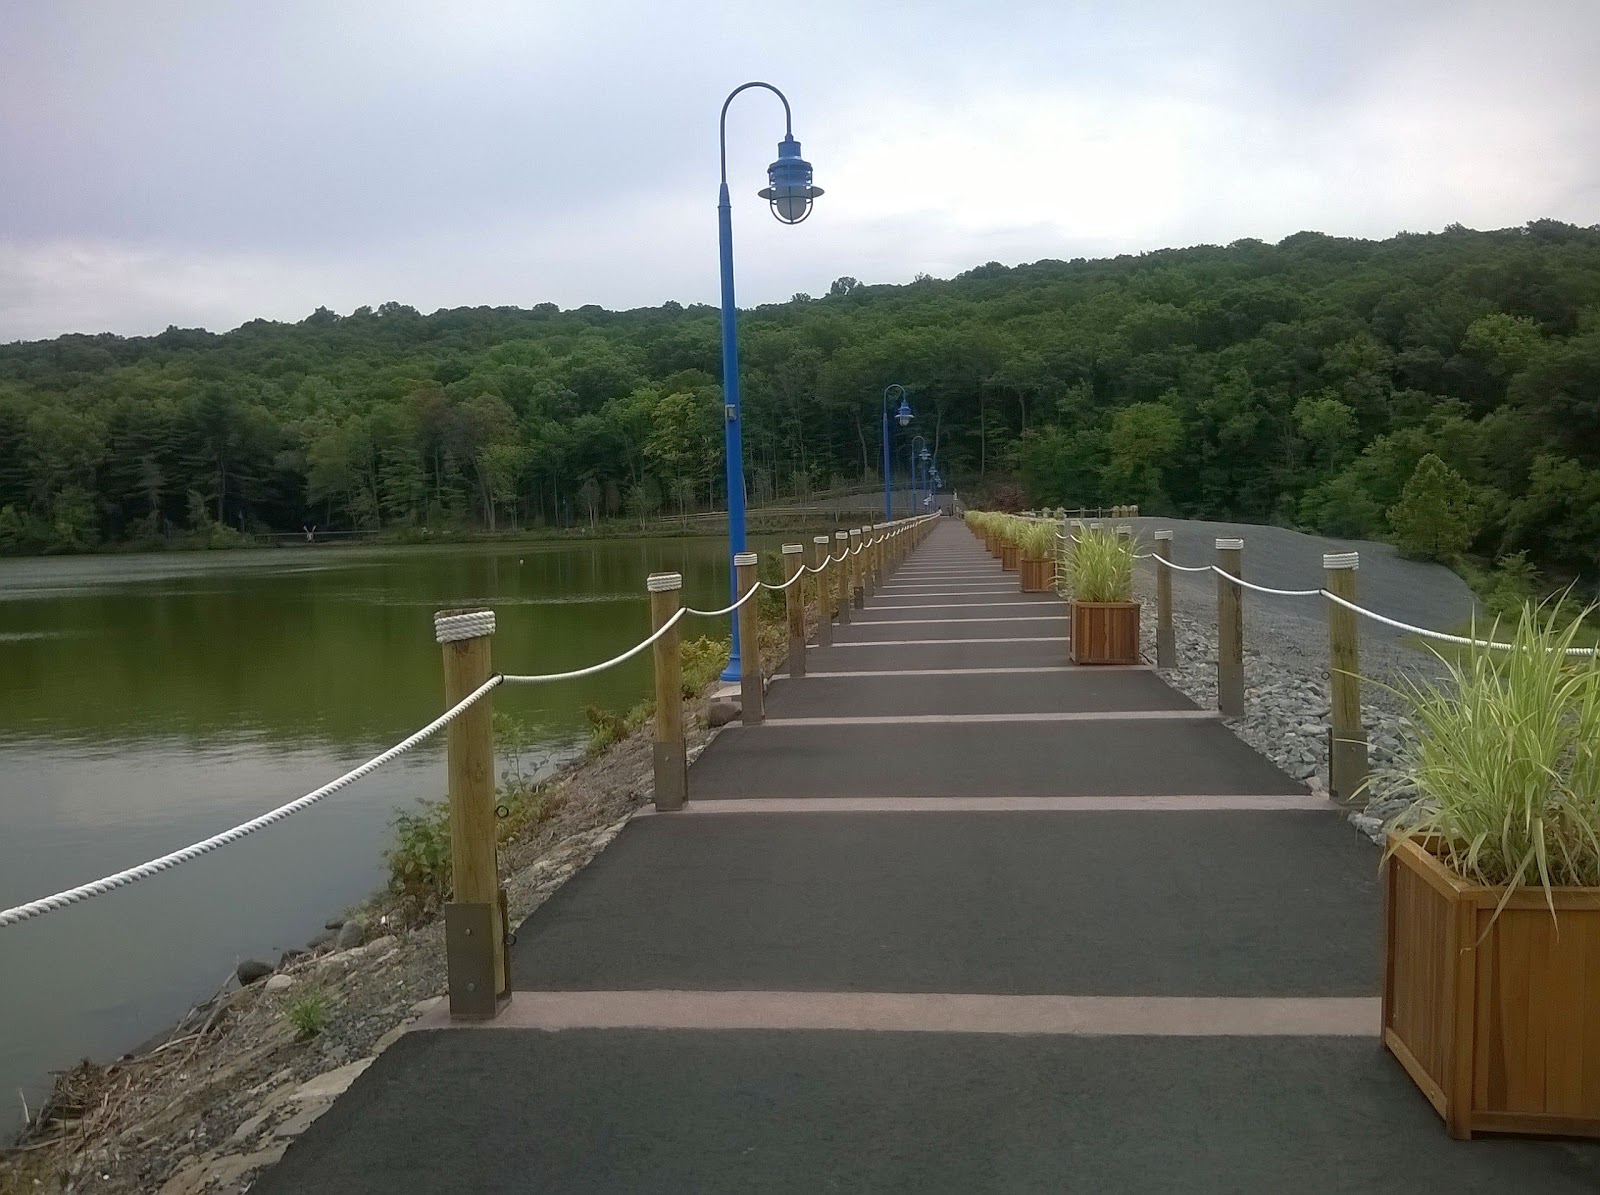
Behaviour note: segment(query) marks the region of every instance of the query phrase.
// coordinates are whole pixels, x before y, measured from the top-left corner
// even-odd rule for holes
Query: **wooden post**
[[[849,554],[849,532],[841,530],[835,533],[835,555],[844,557],[829,567],[835,576],[838,619],[841,625],[848,625],[852,619],[850,615],[853,589],[852,578],[853,561]]]
[[[1219,575],[1217,581],[1218,639],[1217,683],[1218,707],[1223,716],[1243,717],[1244,705],[1242,589],[1237,583],[1225,579]],[[1242,580],[1242,559],[1243,539],[1219,539],[1215,541],[1217,567]]]
[[[680,636],[679,629],[675,626],[653,644],[655,688],[654,787],[654,807],[659,812],[680,810],[687,800],[687,768],[683,713]],[[654,573],[647,578],[647,590],[650,597],[652,632],[659,631],[679,610],[683,576],[677,573]]]
[[[759,646],[759,594],[744,603],[738,610],[741,651],[740,703],[742,724],[753,725],[764,721],[764,695]],[[741,599],[759,584],[757,553],[737,553],[734,558],[738,595]]]
[[[1121,524],[1116,529],[1116,537],[1120,544],[1131,545],[1132,539],[1132,529],[1130,525],[1126,524]]]
[[[812,568],[821,570],[814,573],[817,608],[817,638],[819,648],[832,646],[833,588],[831,570],[827,563],[831,541],[829,536],[814,536]]]
[[[805,610],[803,593],[804,579],[789,585],[785,592],[788,627],[788,672],[791,677],[803,677],[806,672],[806,639]],[[789,581],[799,575],[804,567],[802,544],[784,544],[781,551],[785,566],[785,580]]]
[[[864,551],[860,551],[863,541],[861,528],[849,529],[850,547],[853,554],[850,559],[851,577],[851,605],[858,609],[864,608],[865,603],[864,582]]]
[[[453,898],[445,907],[449,1006],[452,1017],[487,1019],[495,1017],[509,994],[506,951],[506,905],[498,880],[496,837],[496,804],[491,700],[487,693],[446,727],[448,789]],[[496,623],[491,611],[445,610],[435,615],[436,640],[442,647],[446,709],[454,706],[488,682],[492,675],[490,640]]]
[[[1170,529],[1155,531],[1153,553],[1158,561],[1155,567],[1158,622],[1156,637],[1157,666],[1160,670],[1176,667],[1175,633],[1172,602],[1172,570],[1160,562],[1170,562],[1173,533]]]
[[[1369,772],[1368,743],[1362,720],[1359,665],[1359,633],[1356,613],[1329,601],[1331,738],[1329,756],[1329,792],[1336,800],[1351,800]],[[1325,587],[1330,593],[1353,603],[1357,600],[1358,552],[1324,555]]]

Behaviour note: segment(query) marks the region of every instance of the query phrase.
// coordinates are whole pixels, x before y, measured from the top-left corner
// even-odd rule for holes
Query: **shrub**
[[[321,1033],[326,1026],[332,1002],[324,989],[317,987],[307,990],[290,1001],[284,1009],[284,1015],[303,1038],[312,1038]]]
[[[423,801],[418,813],[398,812],[394,818],[395,842],[383,855],[389,870],[388,891],[399,907],[399,915],[410,924],[422,921],[442,907],[450,892],[451,870],[451,848],[448,803],[443,801]]]
[[[1523,608],[1509,637],[1511,651],[1474,647],[1441,656],[1449,676],[1444,686],[1410,681],[1400,690],[1410,708],[1411,732],[1399,765],[1372,780],[1378,792],[1418,792],[1419,802],[1392,827],[1403,838],[1424,839],[1446,866],[1467,880],[1511,890],[1537,881],[1547,892],[1556,885],[1600,886],[1600,658],[1566,655],[1578,634],[1582,619],[1564,616],[1558,604]]]
[[[1032,560],[1045,560],[1053,557],[1056,545],[1057,523],[1046,521],[1029,521],[1019,534],[1018,543],[1023,557]]]

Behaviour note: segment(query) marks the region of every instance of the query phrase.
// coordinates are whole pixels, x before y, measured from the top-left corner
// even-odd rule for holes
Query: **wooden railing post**
[[[831,541],[828,536],[814,536],[812,568],[818,570],[814,573],[817,613],[817,639],[819,647],[830,647],[832,643],[832,632],[833,602],[831,569],[827,563]]]
[[[1359,635],[1357,614],[1333,602],[1328,602],[1331,694],[1330,707],[1329,792],[1336,800],[1351,800],[1369,772],[1368,743],[1362,719],[1359,664]],[[1324,554],[1325,587],[1330,593],[1353,603],[1357,600],[1359,553]]]
[[[1131,545],[1132,541],[1132,529],[1130,525],[1126,524],[1121,524],[1116,529],[1116,537],[1119,543],[1125,545]]]
[[[1168,669],[1176,667],[1175,633],[1172,600],[1172,570],[1159,562],[1170,562],[1173,534],[1170,529],[1155,530],[1153,553],[1158,560],[1155,569],[1155,580],[1158,620],[1156,638],[1157,668]]]
[[[1218,575],[1217,583],[1218,649],[1217,672],[1218,709],[1224,716],[1241,717],[1244,711],[1242,587]],[[1235,577],[1243,579],[1242,562],[1243,539],[1220,538],[1215,541],[1217,567]]]
[[[835,533],[835,555],[843,557],[830,567],[835,576],[838,619],[841,625],[848,625],[851,620],[853,558],[849,555],[850,545],[850,535],[849,531],[840,530]]]
[[[805,609],[803,591],[804,579],[793,581],[785,591],[788,632],[788,673],[790,677],[803,677],[806,672],[806,640]],[[790,581],[802,572],[804,565],[802,544],[784,544],[781,551],[785,566],[785,582]]]
[[[742,724],[751,725],[764,721],[764,694],[759,645],[759,594],[740,606],[738,613],[741,648],[740,703]],[[738,595],[741,599],[759,584],[757,553],[737,553],[734,558]]]
[[[655,728],[653,764],[655,809],[662,812],[680,810],[687,800],[687,765],[683,713],[682,672],[679,628],[675,626],[653,644],[655,691]],[[653,573],[646,580],[650,598],[652,633],[660,630],[679,610],[683,576],[677,573]]]
[[[494,759],[491,699],[487,693],[446,727],[447,770],[453,899],[445,906],[445,921],[449,1007],[452,1017],[487,1019],[498,1015],[502,999],[509,996],[505,897],[499,885],[497,862]],[[488,611],[446,610],[435,616],[436,639],[442,647],[446,709],[457,705],[492,677],[490,638],[494,631],[494,615]]]
[[[863,545],[862,531],[860,528],[853,528],[848,531],[852,555],[850,559],[851,573],[851,605],[858,610],[865,607],[864,577],[864,550],[858,551]]]

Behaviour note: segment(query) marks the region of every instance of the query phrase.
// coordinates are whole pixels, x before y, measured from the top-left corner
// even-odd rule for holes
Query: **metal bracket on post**
[[[444,907],[450,1015],[454,1018],[491,1019],[497,1015],[502,1000],[509,997],[509,977],[506,992],[497,992],[495,983],[496,963],[494,940],[494,924],[505,919],[503,890],[497,904],[482,902],[449,902]]]

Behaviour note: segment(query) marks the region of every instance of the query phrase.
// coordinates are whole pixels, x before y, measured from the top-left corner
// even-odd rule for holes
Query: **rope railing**
[[[838,555],[830,554],[820,565],[803,567],[781,585],[759,581],[734,603],[717,611],[681,607],[644,639],[610,659],[580,669],[544,674],[494,674],[437,718],[399,742],[332,781],[266,813],[220,833],[154,859],[76,887],[0,911],[0,929],[12,926],[153,876],[243,838],[311,806],[363,778],[435,735],[501,684],[530,685],[580,679],[616,667],[654,646],[687,616],[718,617],[736,612],[761,590],[784,591],[808,573],[814,574],[888,541],[934,515],[920,517],[891,528]],[[489,610],[437,616],[435,621],[436,639],[442,644],[493,634],[496,619]]]
[[[1135,558],[1155,560],[1159,566],[1187,573],[1212,572],[1231,583],[1253,591],[1272,596],[1297,597],[1320,596],[1363,617],[1391,628],[1441,642],[1506,651],[1515,650],[1516,645],[1497,641],[1457,635],[1419,626],[1389,617],[1361,606],[1320,587],[1313,589],[1277,589],[1255,584],[1233,575],[1216,565],[1183,566],[1154,553],[1139,553]],[[1575,647],[1564,650],[1564,654],[1571,657],[1592,657],[1598,649]]]
[[[316,803],[366,776],[419,744],[453,721],[505,679],[496,675],[433,721],[393,746],[327,784],[273,810],[223,832],[142,864],[46,897],[0,911],[0,928],[11,926],[125,886],[192,860],[282,820]]]

